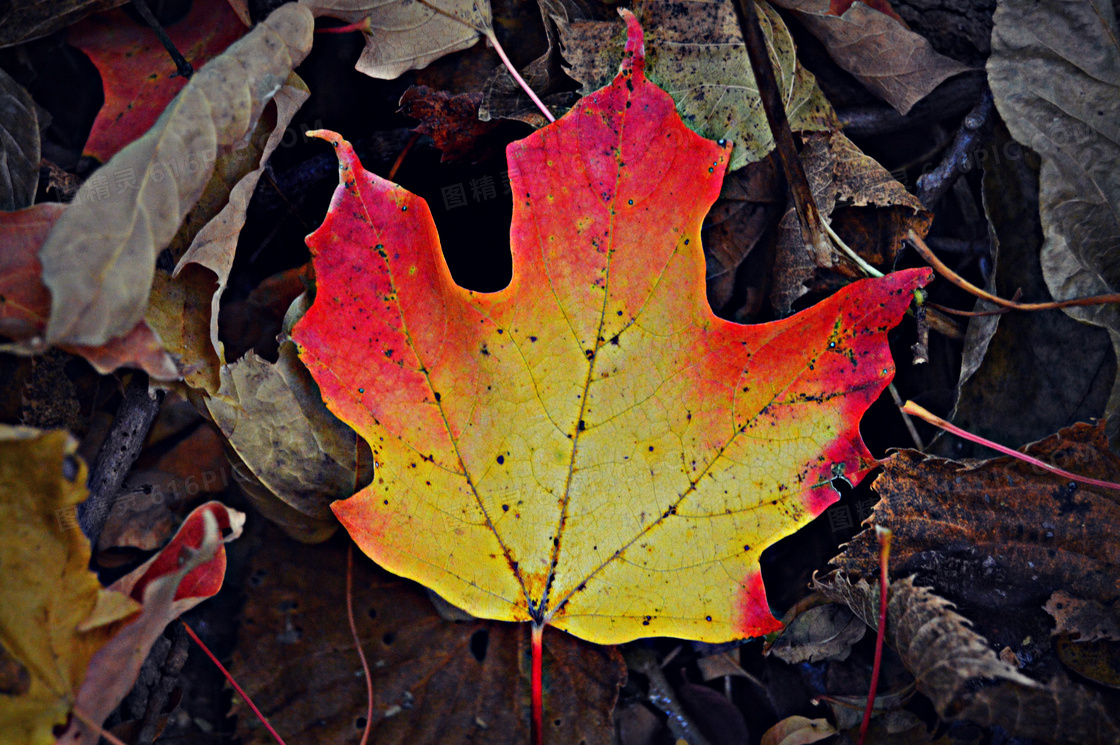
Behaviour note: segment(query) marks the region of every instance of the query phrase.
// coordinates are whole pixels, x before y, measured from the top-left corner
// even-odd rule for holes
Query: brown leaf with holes
[[[354,615],[373,678],[374,713],[370,743],[410,745],[476,743],[521,745],[528,741],[529,674],[529,632],[523,625],[488,621],[449,622],[442,620],[422,588],[380,570],[354,550]],[[273,533],[254,561],[233,673],[276,729],[289,741],[344,742],[355,740],[365,725],[367,692],[347,621],[345,593],[346,546],[341,540],[317,546],[300,546]],[[546,742],[606,745],[611,742],[611,712],[626,671],[616,648],[590,645],[561,632],[549,632],[544,644]],[[239,734],[247,745],[273,741],[247,711],[238,717]]]

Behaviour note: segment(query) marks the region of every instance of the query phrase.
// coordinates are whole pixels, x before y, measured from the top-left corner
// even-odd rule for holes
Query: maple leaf
[[[621,72],[611,85],[584,99],[561,120],[508,147],[513,207],[511,285],[496,293],[477,293],[455,286],[442,257],[434,224],[424,200],[364,170],[347,142],[325,131],[340,157],[340,184],[323,225],[309,237],[318,283],[316,301],[292,334],[329,407],[370,443],[378,466],[372,486],[331,507],[364,552],[388,570],[418,581],[478,617],[553,625],[589,641],[610,644],[653,634],[717,641],[765,633],[780,627],[768,609],[758,559],[764,548],[804,525],[838,498],[829,483],[839,474],[858,482],[875,463],[858,434],[858,419],[894,374],[885,334],[907,308],[912,290],[930,278],[925,269],[852,284],[814,308],[782,321],[750,327],[718,319],[707,305],[700,234],[702,218],[719,193],[730,147],[698,137],[683,125],[669,96],[645,79],[641,28],[628,13],[629,37]]]

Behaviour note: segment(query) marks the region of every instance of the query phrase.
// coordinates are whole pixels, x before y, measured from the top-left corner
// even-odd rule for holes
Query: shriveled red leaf
[[[671,98],[644,78],[641,29],[628,13],[630,35],[621,72],[610,86],[584,99],[560,121],[507,148],[513,196],[513,279],[507,289],[486,295],[461,289],[451,280],[427,206],[421,199],[363,169],[347,142],[327,132],[340,157],[341,183],[323,226],[309,237],[318,283],[315,303],[292,333],[330,408],[370,442],[378,468],[373,485],[332,508],[363,550],[385,568],[421,582],[478,617],[552,624],[590,641],[609,643],[658,634],[715,641],[770,632],[780,626],[769,611],[757,558],[764,548],[807,523],[838,498],[830,482],[839,475],[858,482],[875,463],[858,434],[858,420],[894,373],[885,337],[930,273],[917,269],[851,285],[811,310],[779,322],[749,327],[717,319],[706,302],[700,224],[719,192],[729,147],[698,137],[681,122]]]

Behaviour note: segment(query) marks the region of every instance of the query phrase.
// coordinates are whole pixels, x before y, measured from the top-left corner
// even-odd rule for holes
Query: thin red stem
[[[1043,461],[966,431],[933,414],[919,405],[911,401],[907,401],[901,408],[904,412],[918,417],[931,424],[972,442],[983,445],[1004,454],[1020,460],[1042,469],[1077,482],[1108,489],[1120,490],[1120,484],[1091,478],[1069,472],[1051,465]]]
[[[356,31],[364,33],[369,33],[371,28],[370,23],[369,17],[361,21],[337,27],[315,29],[317,33],[339,34],[352,32]]]
[[[892,534],[890,530],[881,526],[876,526],[876,533],[880,542],[880,598],[879,619],[872,673],[868,698],[859,734],[858,745],[863,745],[872,715],[880,674],[883,644],[886,632],[888,600],[889,577],[888,572],[890,547]]]
[[[503,48],[498,41],[495,34],[491,31],[486,36],[499,56],[503,64],[507,69],[518,84],[526,93],[546,118],[550,122],[555,122],[555,117],[519,73],[516,68],[506,54]]]
[[[280,745],[287,745],[274,729],[263,714],[239,685],[229,672],[218,660],[205,644],[200,639],[186,622],[182,622],[185,630],[192,639],[218,668],[232,686],[248,705],[267,730]]]
[[[349,544],[347,551],[346,595],[348,620],[355,644],[355,647],[361,662],[367,687],[367,710],[366,725],[359,745],[366,745],[369,735],[373,719],[373,702],[372,681],[370,671],[358,633],[353,612],[353,544]]]
[[[543,633],[544,626],[534,622],[531,627],[532,668],[531,675],[531,745],[542,745],[543,739],[543,702],[542,679]]]

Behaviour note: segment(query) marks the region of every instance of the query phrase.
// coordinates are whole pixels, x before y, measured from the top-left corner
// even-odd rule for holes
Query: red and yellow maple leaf
[[[700,222],[718,194],[731,145],[705,140],[684,127],[669,96],[645,79],[641,30],[631,15],[627,56],[614,83],[581,101],[568,115],[507,149],[514,205],[511,239],[514,271],[510,286],[496,293],[469,292],[451,280],[428,207],[422,199],[364,170],[349,144],[333,133],[321,133],[338,151],[341,181],[323,225],[309,237],[318,284],[316,302],[292,333],[330,408],[370,443],[378,465],[373,485],[332,508],[363,551],[388,570],[416,580],[478,617],[553,625],[592,642],[613,643],[655,634],[719,642],[778,629],[768,607],[758,561],[762,549],[803,526],[838,498],[829,483],[839,474],[858,482],[875,463],[857,432],[859,419],[894,374],[885,336],[930,274],[919,269],[855,283],[814,308],[779,322],[747,327],[716,318],[706,302]]]

